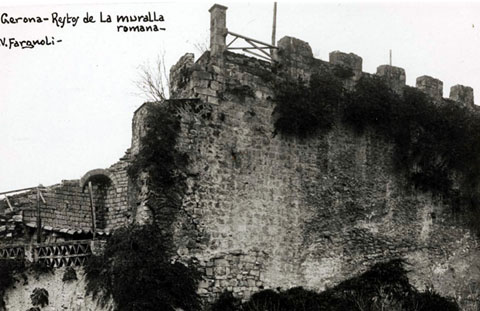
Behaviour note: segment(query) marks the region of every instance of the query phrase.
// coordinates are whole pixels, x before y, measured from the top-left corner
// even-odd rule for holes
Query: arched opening
[[[95,169],[89,171],[85,174],[84,174],[80,180],[80,185],[83,191],[88,184],[89,180],[90,181],[94,184],[113,185],[113,181],[111,177],[111,173],[108,171],[104,169]]]
[[[80,185],[83,192],[89,193],[88,187],[90,182],[92,187],[92,192],[93,202],[95,213],[95,224],[97,229],[105,229],[107,225],[107,215],[108,211],[106,206],[109,192],[115,192],[115,185],[111,176],[110,172],[104,169],[95,169],[86,173],[80,180]]]

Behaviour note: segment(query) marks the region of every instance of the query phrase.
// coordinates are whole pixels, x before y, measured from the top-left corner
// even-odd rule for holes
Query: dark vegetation
[[[478,228],[480,221],[480,197],[477,191],[480,179],[480,115],[466,108],[445,99],[442,103],[434,103],[430,97],[415,88],[405,87],[403,96],[394,93],[380,77],[362,77],[353,91],[349,92],[343,88],[342,81],[348,74],[335,67],[331,72],[313,74],[309,83],[284,79],[276,85],[276,106],[274,112],[277,116],[275,124],[275,132],[283,135],[303,138],[316,134],[324,133],[331,129],[335,120],[340,120],[360,133],[368,128],[372,129],[394,144],[394,164],[397,171],[406,176],[413,186],[423,191],[428,191],[450,204],[455,212],[461,210],[467,213],[470,224]]]
[[[116,306],[116,310],[163,310],[167,311],[181,308],[186,311],[200,309],[200,303],[196,293],[197,285],[200,276],[194,263],[186,265],[179,262],[173,262],[166,256],[169,246],[165,243],[165,239],[154,225],[146,225],[144,226],[133,226],[119,229],[108,241],[103,255],[93,257],[85,267],[87,279],[87,293],[93,294],[100,304],[104,305],[112,298]]]
[[[27,277],[26,273],[32,273],[35,279],[39,280],[38,279],[41,275],[46,274],[53,273],[53,268],[47,266],[43,263],[38,262],[32,263],[28,263],[22,258],[14,258],[10,259],[0,259],[0,310],[4,310],[5,306],[5,303],[3,299],[5,293],[8,288],[14,287],[16,283],[22,281],[27,284]]]
[[[45,261],[36,261],[38,262],[31,263],[29,266],[30,271],[32,272],[35,279],[38,280],[41,275],[48,274],[54,274],[54,268],[48,265],[47,264]]]
[[[32,305],[35,306],[41,306],[42,308],[47,305],[49,304],[49,294],[47,290],[43,288],[35,288],[33,291],[33,292],[30,297],[31,297]]]
[[[243,303],[226,290],[212,306],[209,311],[321,311],[375,311],[379,310],[432,311],[458,311],[459,309],[456,303],[450,299],[444,298],[432,291],[420,292],[410,285],[407,275],[407,271],[404,267],[405,263],[399,259],[383,263],[377,263],[366,272],[359,276],[347,280],[332,288],[319,293],[298,287],[289,289],[285,291],[264,290],[254,294],[249,300]]]
[[[162,104],[152,103],[147,107],[148,111],[144,122],[146,129],[145,134],[141,139],[141,148],[139,152],[135,157],[128,169],[128,176],[137,181],[142,171],[148,174],[147,184],[154,187],[153,191],[160,192],[154,194],[166,193],[174,187],[182,177],[179,174],[180,170],[189,162],[186,154],[180,153],[173,147],[177,142],[178,133],[180,132],[180,122],[176,115],[175,106],[166,102]]]
[[[470,190],[476,188],[480,172],[480,117],[465,108],[453,103],[436,104],[425,94],[413,88],[406,87],[403,97],[398,96],[385,86],[380,79],[360,79],[352,98],[345,110],[345,121],[360,131],[368,127],[372,127],[387,138],[395,143],[395,154],[394,163],[398,169],[408,168],[407,175],[417,188],[447,197],[451,197],[456,194],[454,188],[455,176],[460,176],[464,185]]]
[[[253,98],[255,97],[255,93],[253,92],[252,88],[247,85],[238,86],[234,85],[227,85],[225,92],[233,95],[236,96],[243,102],[245,101],[246,97],[249,97]]]
[[[346,79],[350,78],[354,76],[354,73],[350,68],[337,64],[333,66],[332,71],[333,75],[338,78],[342,79]]]
[[[200,276],[194,263],[171,262],[172,238],[170,228],[181,203],[184,187],[184,177],[182,169],[188,164],[188,157],[176,150],[177,137],[180,130],[180,125],[175,108],[172,104],[166,102],[161,104],[150,104],[145,122],[146,130],[145,134],[141,139],[141,148],[128,170],[129,176],[138,183],[143,182],[141,175],[145,172],[149,189],[148,206],[153,213],[154,221],[149,225],[128,227],[117,230],[108,241],[102,255],[92,257],[85,266],[87,285],[87,291],[95,296],[100,304],[104,305],[112,298],[118,311],[149,310],[174,310],[178,308],[187,311],[200,309],[200,301],[196,291]]]
[[[8,288],[13,287],[15,283],[19,280],[18,277],[20,275],[26,270],[26,266],[24,261],[19,259],[0,259],[0,310],[5,310],[5,303],[3,299],[5,292]]]
[[[274,115],[276,115],[275,127],[275,131],[287,136],[294,136],[304,138],[320,131],[325,131],[330,130],[335,121],[334,116],[340,106],[345,100],[345,91],[341,80],[338,79],[331,73],[326,72],[322,74],[314,74],[308,83],[301,80],[297,81],[282,81],[275,86],[276,94],[276,105],[274,111]]]
[[[180,123],[177,111],[182,102],[171,101],[167,101],[162,103],[150,103],[148,107],[148,111],[144,121],[145,129],[145,134],[141,139],[140,149],[128,169],[128,176],[138,184],[144,182],[148,185],[149,192],[147,205],[152,212],[154,220],[158,227],[162,232],[167,243],[172,243],[170,232],[170,228],[181,206],[185,188],[185,176],[184,169],[188,163],[188,156],[184,153],[179,152],[174,146],[177,144],[177,138],[180,131]],[[140,175],[144,172],[146,180],[141,180]]]
[[[72,267],[67,267],[63,275],[62,280],[64,282],[68,282],[72,281],[77,280],[77,275],[75,269]]]

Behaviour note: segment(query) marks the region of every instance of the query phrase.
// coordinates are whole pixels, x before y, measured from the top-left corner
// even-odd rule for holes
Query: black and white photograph
[[[0,311],[480,311],[480,108],[474,100],[480,98],[480,2],[428,1],[230,1],[176,1],[88,0],[50,1],[8,0],[0,2],[0,301]]]

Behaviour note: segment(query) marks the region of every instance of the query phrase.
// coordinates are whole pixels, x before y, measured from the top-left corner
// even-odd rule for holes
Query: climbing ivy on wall
[[[410,87],[405,88],[403,96],[399,97],[395,94],[378,78],[360,79],[352,98],[344,112],[345,121],[360,131],[368,126],[372,128],[394,143],[395,148],[394,157],[394,163],[397,170],[402,171],[415,187],[425,191],[429,191],[447,200],[454,208],[467,207],[469,212],[476,213],[480,207],[478,203],[478,183],[480,176],[480,116],[467,108],[446,100],[440,104],[434,103],[430,97],[418,90]],[[478,226],[474,223],[475,218],[470,217],[471,224]]]
[[[415,88],[405,87],[403,96],[394,93],[380,77],[368,76],[361,78],[356,85],[355,90],[348,92],[342,87],[342,79],[327,72],[322,74],[314,74],[309,84],[284,78],[276,87],[276,106],[273,113],[279,115],[275,124],[275,131],[283,135],[303,138],[327,131],[333,126],[334,120],[339,120],[361,133],[367,128],[371,128],[394,144],[395,149],[393,161],[398,172],[402,173],[418,189],[430,192],[446,200],[455,208],[468,207],[468,211],[478,216],[480,208],[480,197],[477,190],[480,177],[480,115],[466,108],[448,100],[435,104],[430,97]],[[480,219],[471,215],[470,220]]]
[[[141,226],[135,225],[117,230],[108,241],[102,255],[92,257],[85,267],[88,292],[96,296],[100,304],[104,305],[112,298],[117,310],[161,310],[172,311],[180,308],[186,311],[200,309],[200,301],[196,291],[200,276],[193,262],[187,263],[171,262],[173,246],[172,225],[180,208],[185,187],[184,176],[184,169],[188,162],[187,156],[175,148],[180,130],[180,123],[175,104],[167,101],[162,103],[149,103],[144,121],[145,133],[140,142],[140,150],[133,160],[128,170],[129,177],[139,184],[146,182],[149,190],[148,205],[154,215],[152,224]]]
[[[148,173],[148,184],[152,186],[157,190],[165,193],[164,189],[169,190],[178,183],[181,178],[178,171],[188,163],[188,158],[186,154],[178,152],[174,147],[177,142],[178,135],[180,131],[180,123],[174,105],[168,102],[160,103],[149,103],[147,107],[147,113],[144,122],[145,130],[145,135],[141,137],[139,153],[135,156],[128,169],[128,174],[133,180],[137,180],[142,172]]]
[[[177,110],[180,104],[174,101],[166,101],[161,103],[150,103],[147,107],[147,113],[144,121],[145,133],[140,140],[140,150],[133,160],[128,170],[129,177],[138,183],[146,182],[149,191],[147,204],[153,214],[156,225],[164,232],[166,238],[171,238],[171,227],[181,207],[185,188],[185,169],[188,164],[188,156],[184,153],[180,152],[175,148],[181,128]],[[141,173],[145,173],[146,181],[140,180]]]
[[[335,113],[340,103],[344,101],[344,91],[342,81],[338,79],[332,74],[328,72],[323,72],[312,75],[311,79],[307,82],[300,80],[296,81],[288,80],[284,80],[278,83],[275,87],[276,92],[274,113],[277,117],[275,123],[275,130],[283,135],[300,137],[304,138],[313,134],[330,129],[335,121]]]

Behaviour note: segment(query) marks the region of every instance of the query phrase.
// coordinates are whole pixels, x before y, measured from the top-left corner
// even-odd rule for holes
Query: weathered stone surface
[[[241,98],[224,91],[217,104],[211,106],[211,119],[196,123],[184,122],[177,148],[188,153],[191,158],[196,174],[188,178],[189,190],[184,199],[184,208],[194,204],[194,209],[188,209],[190,217],[199,220],[195,232],[177,230],[176,240],[179,245],[190,245],[189,255],[198,258],[202,266],[207,267],[206,278],[212,280],[201,294],[211,301],[225,289],[231,289],[237,297],[244,297],[263,288],[302,286],[319,290],[362,272],[375,262],[401,257],[415,262],[410,276],[418,288],[423,289],[425,279],[432,283],[439,292],[446,294],[462,290],[462,286],[475,276],[460,271],[455,274],[455,283],[440,270],[430,270],[432,262],[443,267],[470,266],[479,253],[475,238],[451,217],[449,207],[425,194],[410,190],[404,177],[395,175],[392,163],[393,146],[370,131],[360,136],[339,124],[323,136],[302,140],[271,135],[274,131],[272,116],[274,91],[268,77],[271,72],[268,63],[240,55],[225,53],[222,76],[211,70],[213,80],[223,84],[241,86],[251,89],[253,93],[266,95]],[[328,68],[329,64],[310,61],[310,68],[299,58],[291,62],[281,70],[295,75],[303,71],[307,76],[314,70]],[[401,69],[384,67],[380,74],[395,73],[398,87],[404,82],[404,75]],[[207,69],[211,60],[205,59],[196,63]],[[183,94],[194,94],[194,88],[181,90]],[[186,236],[197,236],[196,240],[187,242]],[[461,250],[466,256],[456,256]],[[221,76],[225,81],[216,81]]]
[[[433,99],[437,100],[441,100],[443,96],[443,82],[438,79],[429,76],[423,75],[425,76],[418,77],[416,80],[416,87],[420,90],[431,96]]]
[[[305,80],[309,78],[310,68],[314,59],[310,45],[306,42],[296,38],[285,36],[277,42],[278,50],[275,56],[275,61],[285,67],[282,69],[288,71],[292,76],[304,79]]]
[[[401,95],[406,84],[406,78],[405,69],[397,67],[388,65],[382,65],[378,67],[377,66],[377,70],[376,74],[384,79],[389,87],[397,93]]]
[[[474,95],[473,90],[471,87],[460,85],[454,85],[456,86],[452,86],[450,90],[450,94],[449,98],[462,104],[468,107],[473,107],[474,105]]]
[[[174,66],[172,66],[170,70],[169,80],[170,84],[169,87],[171,93],[178,93],[178,89],[184,88],[185,84],[189,83],[190,71],[193,66],[194,62],[194,53],[187,53],[181,57]]]
[[[339,51],[334,51],[329,53],[329,61],[331,64],[343,66],[352,70],[354,74],[354,79],[357,80],[361,78],[362,72],[362,58],[354,53],[349,53],[349,54]]]
[[[278,47],[283,53],[292,57],[313,58],[313,54],[310,45],[306,42],[296,38],[286,36],[278,41]]]
[[[210,26],[210,47],[211,55],[215,57],[219,56],[225,51],[226,47],[226,38],[227,34],[226,21],[226,13],[227,7],[218,4],[214,4],[209,11],[211,13]]]

